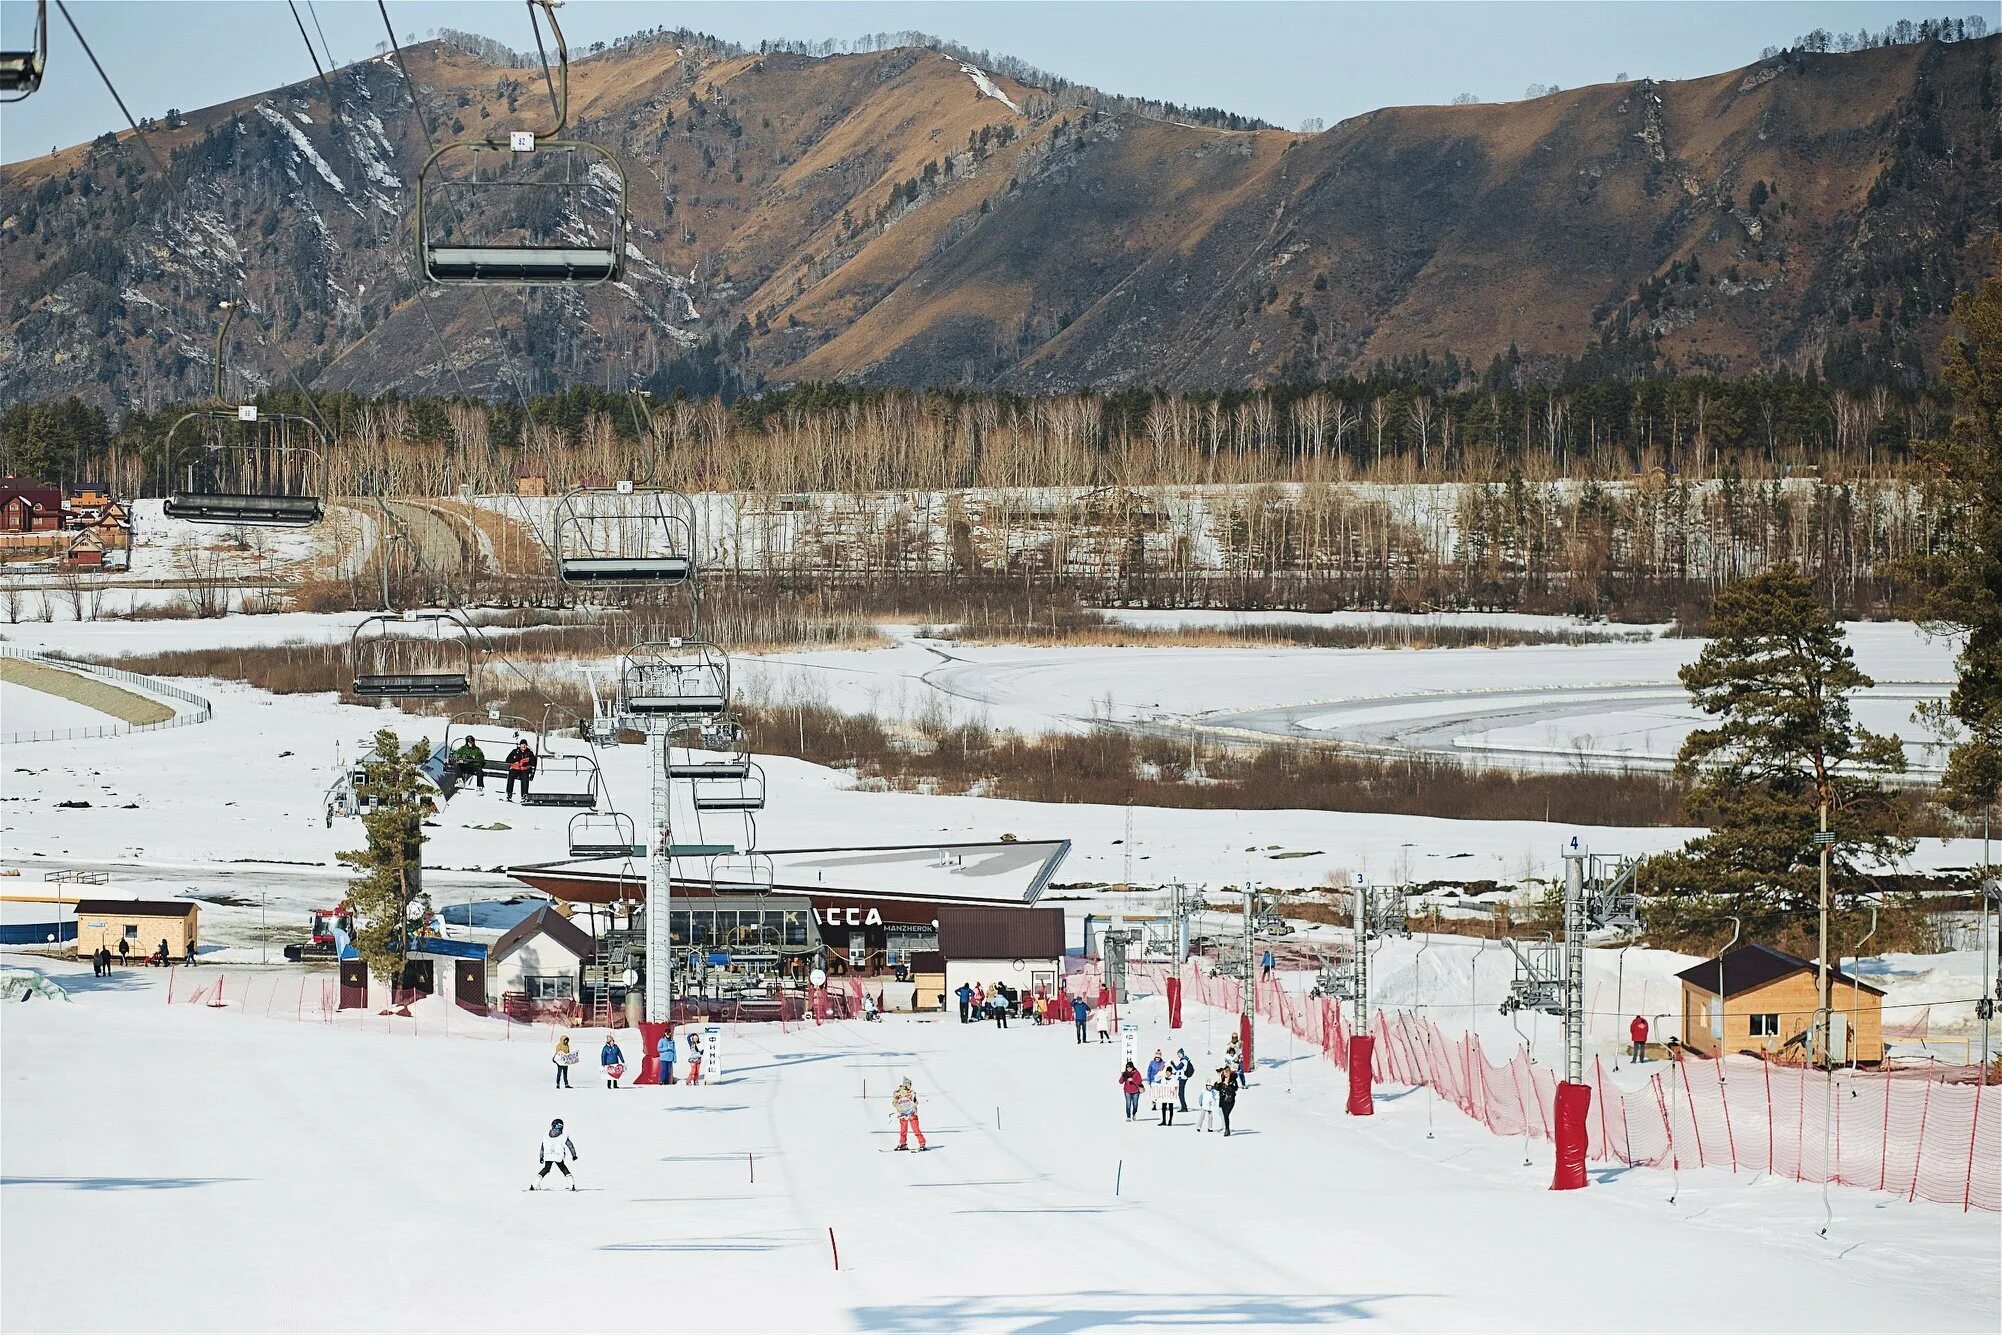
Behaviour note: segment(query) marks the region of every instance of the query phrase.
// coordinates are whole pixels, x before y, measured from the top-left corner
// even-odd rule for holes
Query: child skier
[[[616,1089],[625,1069],[622,1052],[612,1034],[607,1033],[600,1055],[600,1060],[606,1080],[607,1088]]]
[[[528,1189],[532,1191],[537,1189],[536,1183],[546,1176],[553,1166],[569,1181],[570,1190],[576,1190],[576,1181],[566,1161],[575,1161],[578,1157],[573,1143],[564,1133],[564,1122],[560,1119],[554,1119],[539,1148],[540,1169]]]
[[[928,1146],[919,1121],[918,1106],[911,1079],[905,1077],[892,1095],[893,1115],[897,1121],[899,1141],[895,1149],[902,1151],[908,1148],[908,1136],[915,1134],[917,1141],[917,1152],[923,1152]]]

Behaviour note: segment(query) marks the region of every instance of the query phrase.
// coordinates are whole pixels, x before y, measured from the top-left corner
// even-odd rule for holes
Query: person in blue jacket
[[[1161,1050],[1157,1049],[1147,1067],[1145,1073],[1145,1079],[1150,1086],[1159,1078],[1167,1063]]]
[[[1089,1014],[1089,1007],[1082,997],[1073,997],[1071,1004],[1071,1011],[1075,1026],[1076,1042],[1081,1045],[1087,1043],[1086,1027]]]
[[[624,1061],[622,1052],[613,1036],[608,1033],[600,1054],[600,1060],[606,1079],[607,1089],[618,1089],[618,1082],[624,1071]]]
[[[959,1004],[959,1017],[962,1024],[970,1022],[973,990],[969,984],[962,983],[955,993]]]
[[[659,1082],[664,1085],[672,1085],[674,1081],[674,1069],[677,1056],[677,1046],[671,1028],[664,1030],[656,1046],[656,1052]]]
[[[1275,967],[1275,958],[1273,953],[1269,948],[1262,953],[1261,964],[1261,977],[1269,976]]]

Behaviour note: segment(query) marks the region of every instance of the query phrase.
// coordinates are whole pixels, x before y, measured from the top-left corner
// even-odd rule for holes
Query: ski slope
[[[594,1078],[597,1035],[584,1031],[576,1089],[552,1090],[546,1034],[502,1042],[363,1031],[165,1002],[159,975],[132,972],[99,984],[80,969],[73,1001],[13,1005],[0,1036],[8,1119],[0,1150],[0,1325],[10,1330],[693,1329],[1055,1332],[1257,1327],[1306,1330],[1353,1322],[1415,1330],[1993,1330],[1998,1299],[1995,1219],[1838,1188],[1826,1239],[1820,1190],[1767,1179],[1600,1171],[1587,1192],[1551,1194],[1546,1149],[1497,1140],[1425,1094],[1383,1090],[1373,1120],[1343,1117],[1334,1069],[1267,1031],[1257,1081],[1240,1099],[1232,1138],[1122,1119],[1115,1046],[1076,1046],[1068,1028],[961,1026],[952,1020],[729,1028],[724,1084],[606,1091]],[[1149,1002],[1132,1009],[1142,1055],[1181,1043],[1201,1062],[1222,1045],[1228,1021],[1200,1009],[1177,1035]],[[558,1114],[578,1147],[583,1192],[525,1193],[537,1139]],[[904,1074],[915,1080],[934,1153],[894,1155],[888,1091]]]

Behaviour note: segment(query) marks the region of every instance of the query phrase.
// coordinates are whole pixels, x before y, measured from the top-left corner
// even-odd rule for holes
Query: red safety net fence
[[[1963,1208],[2002,1212],[2002,1089],[1989,1094],[1982,1084],[1893,1072],[1808,1070],[1741,1056],[1712,1060],[1683,1056],[1632,1088],[1616,1084],[1599,1058],[1584,1073],[1592,1094],[1587,1118],[1588,1156],[1592,1161],[1672,1168],[1715,1168],[1765,1173],[1806,1183],[1834,1182]],[[1560,1072],[1519,1048],[1504,1062],[1491,1061],[1476,1034],[1449,1036],[1429,1020],[1405,1011],[1377,1011],[1371,1015],[1374,1073],[1379,1082],[1428,1088],[1497,1135],[1554,1140]],[[1351,1024],[1335,998],[1294,996],[1275,978],[1265,978],[1256,988],[1256,1012],[1347,1070]],[[1243,994],[1240,980],[1204,974],[1192,961],[1180,975],[1183,998],[1241,1014]],[[1128,967],[1134,990],[1165,995],[1170,965],[1137,963]],[[1066,979],[1076,991],[1086,970]]]

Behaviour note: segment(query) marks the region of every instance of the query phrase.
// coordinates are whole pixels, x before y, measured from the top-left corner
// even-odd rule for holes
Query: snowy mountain
[[[630,180],[627,277],[596,289],[494,294],[422,286],[411,243],[412,190],[428,146],[395,67],[375,59],[337,73],[338,115],[317,80],[205,109],[146,130],[172,175],[158,182],[125,137],[108,136],[0,171],[0,403],[74,392],[114,405],[184,398],[205,389],[215,302],[247,295],[255,318],[232,357],[256,382],[298,377],[319,387],[514,396],[574,382],[623,384],[676,367],[690,388],[827,379],[1052,391],[1139,382],[1202,388],[1335,373],[1425,349],[1485,362],[1505,350],[1736,371],[1838,360],[1912,369],[1932,356],[1951,294],[1980,273],[2002,183],[1995,117],[2002,38],[1775,57],[1706,79],[1597,85],[1505,105],[1385,108],[1312,135],[1201,122],[1071,85],[1040,88],[926,46],[822,57],[730,52],[687,33],[655,33],[578,62],[571,72],[572,132],[616,149]],[[491,134],[545,113],[533,73],[432,41],[409,52],[426,124],[440,142]],[[616,181],[605,171],[579,207],[605,207]]]

